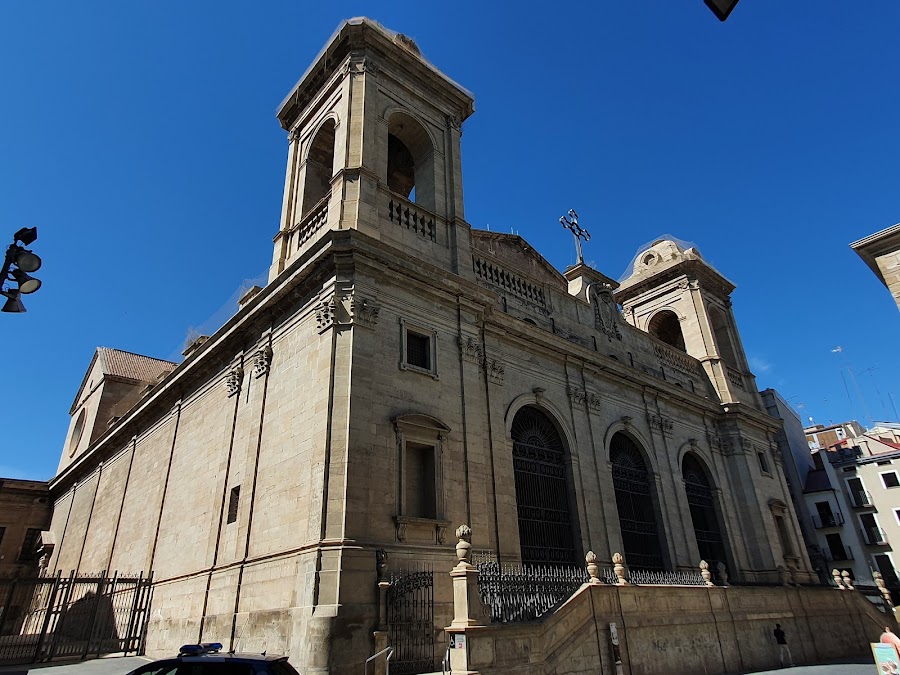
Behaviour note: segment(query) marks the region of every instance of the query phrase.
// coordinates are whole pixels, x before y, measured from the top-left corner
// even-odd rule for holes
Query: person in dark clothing
[[[793,667],[794,665],[790,650],[787,641],[785,633],[781,628],[781,624],[776,624],[773,634],[779,647],[779,652],[781,667],[785,667],[785,658],[786,656],[789,667]]]

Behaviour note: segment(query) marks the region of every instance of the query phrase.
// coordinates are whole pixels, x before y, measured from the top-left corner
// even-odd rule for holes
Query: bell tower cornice
[[[436,85],[428,88],[443,100],[443,106],[453,111],[450,116],[457,127],[474,112],[474,98],[471,93],[441,72],[423,57],[416,43],[405,35],[391,31],[369,18],[357,17],[343,22],[338,28],[291,91],[278,108],[277,116],[283,128],[290,131],[306,108],[334,75],[342,71],[352,76],[367,73],[377,74],[382,71],[380,60],[387,58],[394,64],[402,66],[403,72],[417,81],[420,86],[434,80]]]

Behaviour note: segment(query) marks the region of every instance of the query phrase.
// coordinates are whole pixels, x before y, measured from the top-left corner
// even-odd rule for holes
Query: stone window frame
[[[761,474],[768,477],[773,477],[773,473],[769,464],[769,458],[767,457],[765,452],[761,450],[757,450],[756,455]]]
[[[792,524],[788,519],[789,513],[789,509],[786,503],[779,499],[771,498],[768,503],[769,509],[772,516],[778,538],[779,543],[782,549],[782,554],[786,562],[800,563],[801,558],[797,551],[797,537]],[[779,524],[779,518],[783,524],[783,531]]]
[[[399,322],[401,330],[399,369],[431,376],[435,380],[439,379],[437,363],[437,330],[420,323],[400,317]],[[407,345],[409,332],[428,338],[429,344],[430,368],[423,368],[407,361]]]
[[[397,529],[397,539],[402,542],[407,538],[407,529],[414,529],[420,532],[431,531],[434,535],[436,543],[443,545],[449,523],[445,518],[444,463],[445,446],[450,428],[440,420],[429,415],[420,413],[399,415],[391,419],[395,431],[397,467],[395,515],[394,519]],[[434,451],[434,518],[423,518],[409,514],[407,502],[407,443],[432,447]]]

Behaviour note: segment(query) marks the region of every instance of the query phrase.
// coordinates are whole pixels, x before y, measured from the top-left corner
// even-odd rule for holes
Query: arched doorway
[[[682,474],[696,540],[700,557],[714,568],[718,562],[727,563],[724,543],[715,509],[715,499],[707,473],[698,459],[690,453],[684,456],[682,464]]]
[[[612,438],[610,446],[610,459],[612,466],[612,474],[625,559],[629,566],[637,569],[660,570],[664,569],[662,550],[660,544],[660,533],[654,508],[650,475],[640,450],[635,442],[623,432],[617,432]]]
[[[555,564],[575,562],[575,552],[565,445],[557,429],[549,417],[536,408],[527,406],[517,411],[512,424],[513,458],[519,531],[522,562],[526,564]]]

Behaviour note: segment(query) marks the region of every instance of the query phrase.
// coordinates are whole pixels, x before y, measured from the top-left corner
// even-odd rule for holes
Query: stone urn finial
[[[472,529],[467,525],[463,524],[458,527],[456,531],[456,535],[458,539],[456,546],[456,551],[458,558],[460,564],[470,564],[471,558],[471,541]]]
[[[597,556],[593,551],[589,551],[585,556],[585,560],[587,564],[587,570],[590,577],[590,584],[600,584],[601,582],[599,575],[599,568],[597,564]]]
[[[709,563],[702,559],[699,564],[700,572],[702,577],[704,581],[707,586],[711,587],[715,585],[712,579],[712,575],[709,569]]]
[[[873,573],[873,578],[887,608],[893,608],[893,603],[890,592],[887,588],[882,575],[878,570]]]
[[[845,590],[842,584],[841,574],[838,569],[832,569],[832,577],[834,582],[836,586],[839,590]]]
[[[727,569],[723,561],[718,561],[716,565],[717,575],[722,586],[727,587],[729,586],[728,579]]]
[[[624,563],[624,558],[621,553],[615,552],[612,557],[614,572],[616,576],[618,585],[628,585],[627,572]]]

